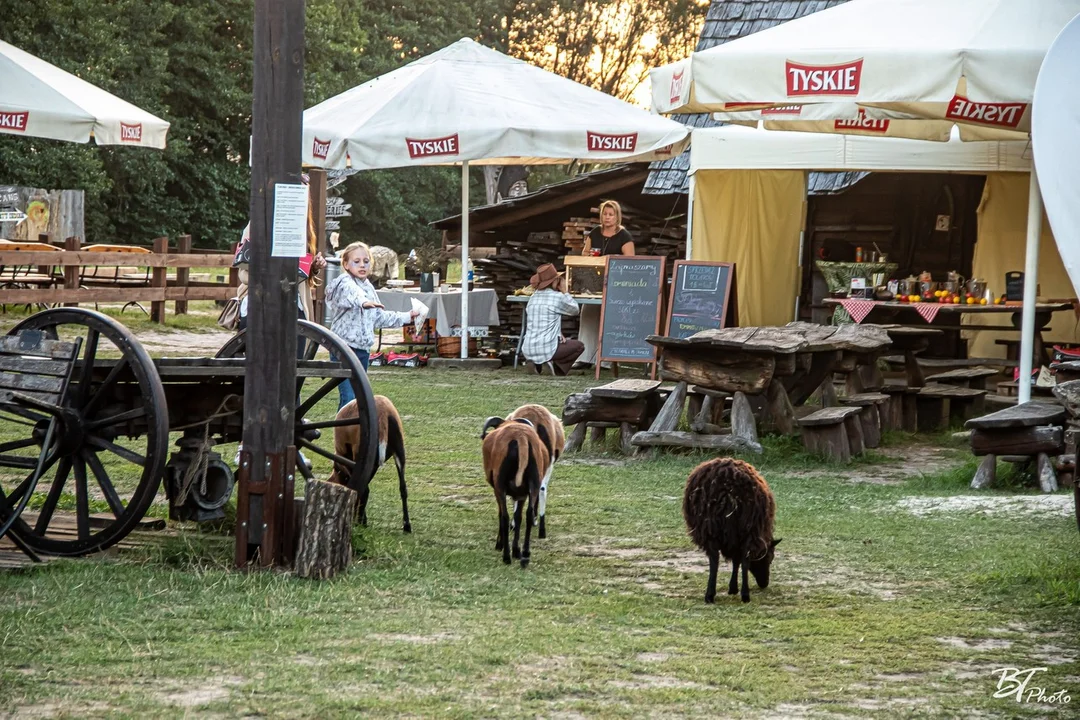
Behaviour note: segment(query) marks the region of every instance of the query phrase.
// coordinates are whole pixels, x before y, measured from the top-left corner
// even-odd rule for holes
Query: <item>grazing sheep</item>
[[[715,601],[719,555],[732,562],[732,573],[727,594],[739,594],[738,571],[742,565],[741,600],[749,603],[748,570],[752,573],[759,587],[765,589],[769,583],[770,567],[779,539],[773,539],[775,504],[773,496],[764,478],[749,463],[729,458],[719,458],[703,463],[692,471],[686,483],[683,505],[683,515],[693,542],[707,553],[711,567],[705,599],[706,604]]]
[[[551,465],[541,481],[538,510],[538,538],[546,538],[546,498],[555,462],[560,458],[565,445],[565,435],[563,425],[560,419],[543,406],[535,404],[527,404],[516,409],[504,420],[497,417],[488,418],[483,428],[481,438],[485,436],[489,429],[499,427],[503,422],[526,418],[532,423],[549,453]]]
[[[521,568],[527,568],[531,558],[530,543],[536,508],[539,502],[540,480],[547,472],[551,460],[547,450],[531,421],[521,419],[498,426],[484,438],[482,449],[485,478],[494,491],[499,513],[499,528],[496,550],[503,550],[503,563],[511,564],[511,549],[509,538],[511,512],[506,504],[512,499],[514,503],[513,512],[514,521],[513,558],[520,558]],[[519,548],[522,502],[527,499],[528,503],[525,521],[525,539],[523,548]]]
[[[403,530],[407,533],[412,533],[407,503],[407,490],[405,476],[405,453],[402,421],[393,403],[386,396],[374,395],[377,414],[378,455],[375,471],[383,466],[389,453],[394,457],[398,472],[403,516]],[[334,428],[335,454],[354,459],[360,447],[360,427],[356,424],[340,426]],[[336,462],[329,480],[344,485],[348,484],[351,470]],[[366,488],[358,499],[357,518],[361,524],[367,524],[366,509],[370,491]],[[339,410],[336,420],[355,419],[358,414],[356,400],[352,400]]]

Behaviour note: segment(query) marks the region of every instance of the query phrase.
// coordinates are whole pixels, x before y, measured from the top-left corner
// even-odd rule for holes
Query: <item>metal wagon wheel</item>
[[[378,447],[376,412],[374,398],[367,375],[355,354],[341,338],[323,326],[308,321],[297,320],[298,343],[302,338],[305,350],[302,361],[298,361],[297,398],[295,409],[294,442],[300,455],[309,458],[306,463],[298,457],[297,469],[305,479],[328,476],[331,463],[338,463],[350,470],[349,487],[362,495],[375,471]],[[334,428],[358,426],[362,444],[355,458],[337,455],[334,445]],[[354,419],[338,421],[335,417],[337,410],[337,386],[343,380],[350,382],[360,410]],[[245,356],[247,330],[232,337],[216,354],[216,358],[236,358]],[[316,360],[322,350],[329,356]],[[329,398],[330,402],[318,407],[324,398]],[[316,467],[313,459],[323,467]]]
[[[39,312],[16,325],[9,334],[29,329],[43,331],[46,336],[64,340],[81,339],[81,351],[64,398],[57,432],[46,433],[50,418],[32,409],[0,417],[0,432],[6,442],[0,442],[0,487],[10,507],[22,499],[27,487],[38,486],[28,508],[38,516],[17,518],[9,531],[30,548],[43,554],[76,556],[102,550],[124,538],[139,523],[158,492],[168,449],[168,416],[164,391],[151,358],[129,330],[106,315],[82,308],[57,308]],[[28,478],[13,470],[25,466],[28,457],[46,457],[44,464]],[[72,529],[68,514],[55,512],[60,508],[75,510],[75,525]]]

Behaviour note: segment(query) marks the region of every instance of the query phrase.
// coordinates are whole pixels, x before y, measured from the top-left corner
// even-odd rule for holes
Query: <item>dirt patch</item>
[[[903,594],[902,586],[842,565],[822,567],[819,559],[813,557],[785,554],[783,569],[783,584],[797,587],[834,589],[843,588],[844,592],[860,595],[867,595],[888,601],[895,600]]]
[[[1049,495],[997,496],[968,495],[945,497],[927,497],[915,496],[902,499],[896,503],[897,507],[920,517],[935,514],[977,514],[987,516],[1051,516],[1070,517],[1074,514],[1073,499],[1066,494]]]
[[[635,656],[635,659],[641,662],[646,662],[650,663],[659,662],[665,662],[671,659],[672,655],[660,652],[648,652],[644,653],[640,653]]]
[[[619,459],[595,457],[568,457],[562,456],[559,462],[560,465],[578,465],[608,467],[619,467],[628,465],[629,459]]]
[[[174,331],[170,332],[142,331],[137,334],[138,339],[152,357],[213,357],[218,351],[235,334],[230,331],[212,331],[192,332]]]
[[[670,556],[655,559],[634,561],[634,565],[643,567],[658,568],[686,573],[695,573],[708,572],[708,561],[704,553],[687,551]]]
[[[167,703],[185,708],[196,708],[213,702],[230,699],[234,688],[240,686],[245,682],[243,678],[235,677],[214,677],[201,680],[197,686],[159,695],[160,699]]]
[[[955,450],[922,443],[894,447],[882,447],[871,451],[888,458],[888,462],[877,465],[866,466],[858,465],[829,472],[828,477],[855,484],[898,485],[911,478],[923,474],[930,474],[948,470],[958,465]],[[819,477],[824,475],[819,469],[786,473],[796,477]]]
[[[697,682],[683,680],[667,676],[640,675],[631,680],[611,680],[608,684],[614,687],[625,689],[639,690],[648,689],[671,688],[685,689],[690,688],[700,689],[709,687]]]
[[[978,640],[972,640],[956,637],[939,637],[935,639],[941,643],[952,647],[980,652],[996,650],[1002,650],[1011,648],[1013,644],[1011,641],[994,638],[990,638]]]
[[[625,559],[638,557],[647,554],[647,550],[640,548],[624,548],[612,547],[605,545],[582,545],[574,548],[574,554],[590,557],[613,559]]]
[[[116,709],[104,703],[99,702],[86,704],[54,703],[42,703],[30,706],[17,707],[10,717],[14,720],[37,718],[72,717],[106,717],[117,713]]]

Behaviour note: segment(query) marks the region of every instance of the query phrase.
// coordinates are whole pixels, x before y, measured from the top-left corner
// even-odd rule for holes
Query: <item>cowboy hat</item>
[[[538,267],[536,273],[530,279],[530,285],[536,290],[540,290],[551,287],[556,283],[561,276],[553,264],[548,263]]]

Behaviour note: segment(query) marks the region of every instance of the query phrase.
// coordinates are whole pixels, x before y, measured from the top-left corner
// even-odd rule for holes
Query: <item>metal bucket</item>
[[[325,281],[327,287],[343,272],[340,258],[335,256],[326,256]],[[324,309],[323,318],[323,325],[330,329],[332,318],[328,307]]]

